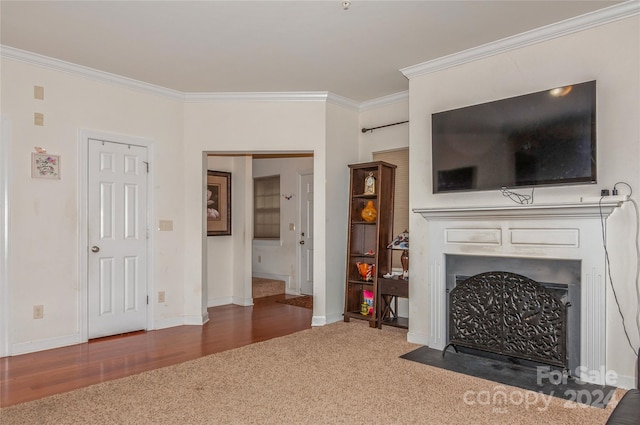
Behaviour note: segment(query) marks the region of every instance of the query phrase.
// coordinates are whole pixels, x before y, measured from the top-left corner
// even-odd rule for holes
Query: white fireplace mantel
[[[420,214],[429,222],[426,239],[422,252],[427,263],[427,290],[428,298],[416,304],[421,306],[428,305],[428,309],[410,310],[411,320],[427,320],[429,328],[426,342],[431,348],[442,349],[447,344],[446,289],[446,257],[458,255],[501,258],[567,260],[579,262],[581,295],[580,366],[589,371],[597,370],[606,365],[606,302],[606,277],[603,259],[602,227],[607,217],[627,200],[626,196],[582,198],[581,202],[525,205],[419,208],[414,208],[413,212]],[[603,378],[589,378],[582,378],[604,385]]]
[[[429,221],[473,220],[512,219],[532,219],[536,220],[551,219],[607,218],[613,210],[627,200],[627,196],[611,196],[594,199],[586,199],[582,202],[550,204],[546,204],[494,206],[483,206],[448,208],[414,208],[413,212],[420,214]]]

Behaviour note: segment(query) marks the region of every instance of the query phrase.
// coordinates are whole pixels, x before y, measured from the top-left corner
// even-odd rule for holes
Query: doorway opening
[[[254,152],[250,153],[208,153],[205,159],[207,171],[232,172],[232,235],[224,237],[207,237],[205,257],[207,265],[207,301],[209,307],[227,304],[252,305],[257,302],[276,302],[293,303],[292,299],[305,296],[309,300],[313,294],[313,152]],[[256,189],[257,180],[276,181],[277,187],[266,186]],[[255,237],[256,234],[263,234],[266,226],[266,237]],[[264,226],[256,232],[256,225]]]

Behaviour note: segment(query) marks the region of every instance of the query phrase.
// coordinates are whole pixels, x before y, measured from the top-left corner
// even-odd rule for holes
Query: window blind
[[[280,175],[271,176],[256,178],[254,180],[254,233],[253,237],[256,239],[280,239]]]

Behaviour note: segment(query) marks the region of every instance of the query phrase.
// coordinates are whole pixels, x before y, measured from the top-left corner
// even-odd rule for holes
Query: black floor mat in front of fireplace
[[[578,381],[572,377],[562,378],[562,372],[553,367],[545,366],[535,367],[462,352],[456,352],[451,348],[442,357],[442,351],[423,346],[399,357],[404,359],[435,367],[508,385],[568,400],[590,405],[594,407],[605,408],[617,388],[610,386],[602,386]]]

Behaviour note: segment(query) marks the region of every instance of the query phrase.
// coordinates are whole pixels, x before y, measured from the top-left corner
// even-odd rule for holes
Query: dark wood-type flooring
[[[0,407],[4,407],[155,369],[172,365],[204,356],[311,328],[312,310],[274,302],[286,296],[278,295],[255,299],[252,308],[232,305],[208,308],[210,321],[202,326],[182,326],[147,332],[140,332],[100,339],[77,345],[11,357],[0,358]]]

